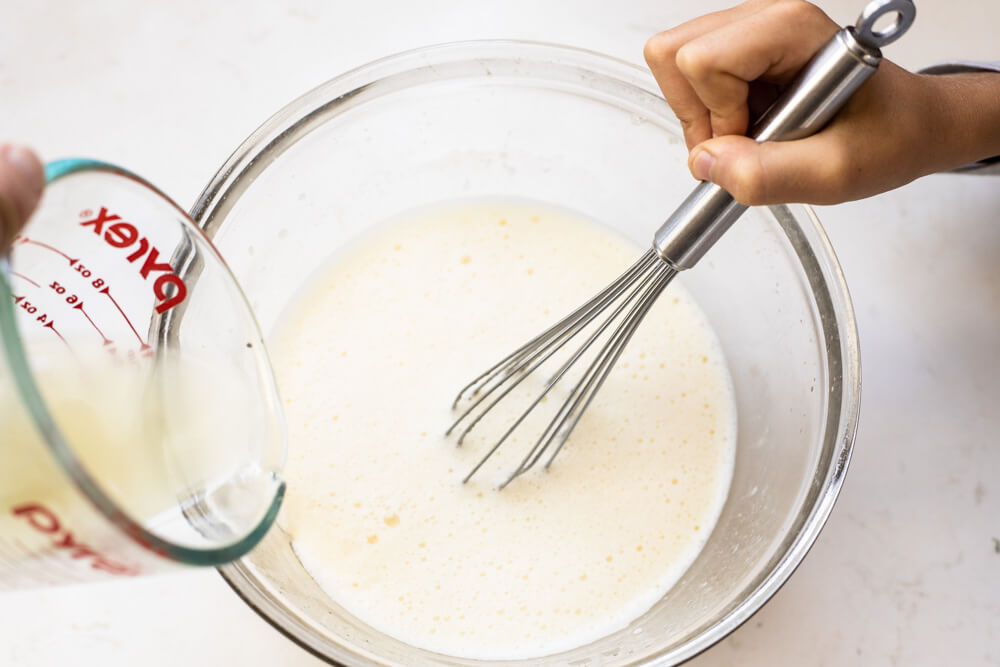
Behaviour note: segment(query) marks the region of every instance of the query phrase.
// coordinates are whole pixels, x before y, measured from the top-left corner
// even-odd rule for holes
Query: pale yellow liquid
[[[238,419],[245,414],[248,396],[241,396],[233,381],[210,366],[166,360],[111,363],[99,357],[89,358],[57,349],[39,365],[35,377],[50,415],[66,447],[63,461],[58,460],[52,445],[29,414],[10,376],[0,376],[0,420],[3,430],[0,473],[0,589],[28,585],[85,580],[107,576],[107,570],[92,567],[97,556],[75,552],[71,544],[84,545],[131,572],[142,573],[155,566],[152,552],[145,551],[99,514],[67,472],[68,467],[79,467],[123,514],[157,533],[157,525],[169,520],[178,528],[184,525],[177,512],[182,499],[195,492],[204,492],[252,459],[246,449],[248,438]]]
[[[442,434],[455,416],[449,406],[464,383],[606,285],[644,251],[603,228],[563,211],[515,201],[457,203],[414,213],[366,237],[332,260],[286,317],[272,347],[290,431],[289,492],[281,519],[303,564],[334,601],[375,628],[411,644],[450,655],[495,659],[537,656],[586,644],[621,628],[649,609],[680,577],[702,548],[724,504],[734,462],[736,411],[725,359],[709,324],[689,295],[676,283],[660,298],[550,470],[532,470],[499,493],[495,488],[515,466],[546,421],[529,423],[466,485],[460,481],[524,405],[506,401],[459,448]],[[525,398],[539,391],[546,376],[539,373],[520,394]]]

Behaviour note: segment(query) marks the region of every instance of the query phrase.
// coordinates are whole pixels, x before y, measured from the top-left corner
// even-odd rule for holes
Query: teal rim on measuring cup
[[[285,458],[286,433],[277,386],[259,327],[246,297],[211,242],[180,207],[150,183],[128,170],[91,159],[64,159],[46,165],[47,186],[39,209],[15,240],[8,256],[0,258],[0,360],[0,381],[19,401],[0,391],[0,417],[15,421],[26,415],[49,453],[17,450],[38,445],[5,437],[0,449],[9,478],[0,473],[0,546],[20,544],[24,563],[59,560],[62,580],[86,580],[97,570],[144,573],[150,560],[212,567],[240,558],[261,540],[277,517],[286,487],[279,474]],[[112,474],[102,474],[100,445],[88,444],[89,459],[82,457],[76,432],[60,423],[63,413],[93,424],[155,426],[153,430],[120,431],[133,436],[106,457]],[[48,454],[65,479],[31,483]],[[63,392],[68,411],[55,410],[49,399]],[[0,558],[0,585],[6,567],[18,568]],[[99,428],[93,438],[112,440]],[[63,480],[74,492],[57,488]],[[76,493],[77,506],[66,499]]]

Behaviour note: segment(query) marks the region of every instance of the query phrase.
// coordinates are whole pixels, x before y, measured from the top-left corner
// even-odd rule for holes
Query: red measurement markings
[[[25,237],[21,237],[19,242],[23,244],[29,244],[44,248],[50,251],[60,255],[66,259],[72,267],[78,260],[70,257],[69,255],[58,249],[48,244]]]
[[[133,333],[140,344],[140,351],[146,356],[151,355],[151,347],[147,344],[115,298],[110,293],[109,287],[104,279],[98,278],[90,281],[94,273],[77,258],[73,258],[64,252],[48,244],[22,236],[16,238],[18,243],[35,245],[49,250],[65,258],[73,269],[82,277],[87,279],[91,286],[110,300]],[[82,308],[82,305],[78,306],[71,302],[74,308],[79,308],[102,337],[105,346],[112,345],[111,341]],[[81,217],[86,217],[92,213],[88,210],[81,213]],[[29,281],[37,286],[37,282]],[[102,209],[102,214],[106,213]]]
[[[147,345],[121,307],[110,293],[109,289],[106,285],[100,292],[101,294],[105,294],[111,301],[124,319],[140,343],[141,347],[140,349],[144,352],[150,349],[150,345]]]
[[[133,333],[140,344],[140,351],[145,352],[151,349],[138,332],[136,328],[131,321],[115,298],[111,295],[109,285],[102,278],[98,278],[88,283],[101,294],[104,295],[109,299]],[[81,263],[76,267],[83,277],[89,279],[92,275],[89,269],[86,269]],[[111,341],[105,337],[105,345],[111,344]]]
[[[45,313],[39,313],[38,308],[23,296],[14,296],[14,302],[24,310],[28,315],[33,316],[35,321],[41,324],[43,328],[49,329],[65,343],[68,344],[64,337],[58,331],[54,325],[54,320]]]
[[[106,346],[112,345],[112,342],[103,332],[84,309],[84,305],[82,301],[73,307],[77,310],[79,310],[96,331],[103,337],[103,345]]]
[[[40,284],[24,275],[20,273],[15,271],[11,271],[11,275],[15,276],[24,280],[36,287],[40,288],[41,286]]]
[[[70,305],[76,310],[80,311],[86,319],[102,338],[104,346],[108,346],[113,343],[104,333],[84,309],[84,305],[82,300],[78,295],[70,293],[67,297],[66,295],[68,289],[57,281],[53,281],[48,287],[61,296],[65,296],[66,303]]]
[[[45,326],[45,328],[51,329],[54,334],[58,336],[61,341],[69,347],[68,343],[62,335],[56,330],[52,321],[49,321]]]

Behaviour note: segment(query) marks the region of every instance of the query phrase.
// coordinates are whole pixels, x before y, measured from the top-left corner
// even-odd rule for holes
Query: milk
[[[532,470],[501,491],[495,490],[534,442],[552,412],[530,419],[466,485],[461,481],[548,378],[540,372],[475,428],[461,448],[443,433],[457,414],[449,409],[457,391],[473,377],[597,292],[632,263],[644,249],[571,212],[528,202],[500,200],[457,202],[414,212],[388,223],[334,256],[287,312],[273,338],[272,353],[289,425],[288,493],[281,521],[302,564],[334,601],[376,629],[416,646],[459,657],[505,659],[540,656],[582,645],[629,625],[667,592],[694,560],[714,526],[726,497],[735,457],[736,413],[731,382],[721,348],[704,315],[680,284],[672,284],[652,309],[550,470]],[[555,410],[566,390],[561,389],[540,407]]]

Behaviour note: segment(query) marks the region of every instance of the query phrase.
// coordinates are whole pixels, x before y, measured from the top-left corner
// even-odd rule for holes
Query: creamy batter
[[[495,489],[531,444],[541,425],[527,425],[465,486],[460,481],[523,406],[514,399],[476,429],[461,448],[443,434],[455,415],[449,408],[457,391],[478,373],[592,295],[632,263],[643,250],[604,228],[566,211],[530,203],[500,200],[456,203],[418,211],[383,226],[335,256],[282,321],[271,346],[290,428],[289,491],[281,520],[303,565],[334,600],[369,625],[411,644],[450,655],[489,659],[539,656],[585,644],[620,629],[649,609],[683,574],[705,542],[724,504],[734,463],[736,415],[731,383],[720,347],[704,315],[681,286],[673,283],[653,308],[551,469],[531,471],[500,492]],[[523,393],[537,392],[547,376],[540,372]],[[556,408],[555,396],[542,407]]]

